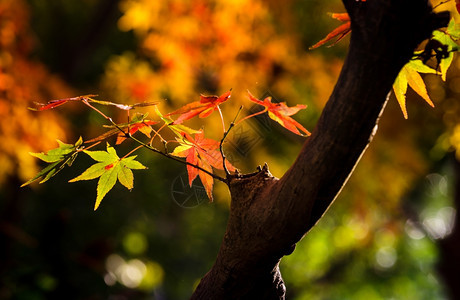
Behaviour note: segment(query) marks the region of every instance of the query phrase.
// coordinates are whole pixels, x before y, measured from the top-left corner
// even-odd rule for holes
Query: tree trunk
[[[278,266],[282,256],[292,253],[297,242],[314,226],[337,196],[375,133],[379,117],[385,106],[387,96],[398,73],[405,63],[410,59],[415,48],[423,40],[429,38],[433,30],[448,25],[449,13],[433,14],[427,0],[371,0],[365,1],[343,0],[352,21],[352,32],[349,50],[340,77],[311,137],[307,140],[296,161],[281,179],[273,178],[266,165],[253,175],[235,176],[228,178],[232,201],[227,229],[214,266],[203,278],[191,299],[285,299],[285,287]]]

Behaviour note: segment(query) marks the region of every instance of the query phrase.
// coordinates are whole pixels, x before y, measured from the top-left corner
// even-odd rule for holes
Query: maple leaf
[[[75,178],[70,180],[69,182],[74,182],[82,180],[90,180],[100,177],[97,186],[97,196],[94,208],[96,210],[105,196],[114,186],[117,180],[129,190],[133,188],[133,182],[134,178],[132,170],[135,169],[146,169],[146,167],[134,159],[138,156],[132,156],[119,158],[114,148],[107,143],[107,151],[82,151],[98,162],[91,166],[80,175]]]
[[[459,38],[459,34],[460,34],[458,26],[453,19],[449,23],[446,32],[440,31],[442,30],[437,30],[433,32],[433,39],[435,39],[443,45],[447,46],[448,56],[442,59],[439,65],[441,73],[442,81],[446,81],[447,71],[453,61],[453,52],[458,50],[458,46],[456,42]]]
[[[185,121],[190,119],[198,115],[201,119],[209,116],[213,112],[218,109],[219,105],[224,102],[228,100],[231,96],[231,90],[219,96],[207,96],[201,95],[200,100],[188,104],[182,107],[177,110],[167,114],[164,116],[181,115],[171,124],[174,125],[180,124]]]
[[[459,38],[460,40],[460,24],[456,22],[454,18],[453,17],[450,21],[446,30],[446,32],[454,41],[458,41]]]
[[[35,104],[39,107],[37,108],[31,108],[29,107],[30,110],[41,111],[52,109],[62,105],[70,101],[82,101],[91,97],[97,96],[98,95],[94,95],[90,94],[90,95],[79,96],[75,97],[53,100],[50,101],[45,104],[35,102]]]
[[[157,121],[147,120],[148,113],[144,114],[139,114],[134,117],[130,123],[117,124],[118,128],[113,125],[103,125],[107,128],[112,128],[112,129],[102,134],[97,137],[84,142],[87,143],[91,143],[103,140],[112,136],[118,134],[116,145],[120,144],[127,139],[126,134],[132,135],[139,131],[149,138],[153,129],[149,126],[160,123]],[[121,132],[119,128],[123,129],[130,128],[125,133]]]
[[[403,67],[395,81],[393,85],[393,89],[398,102],[400,106],[404,116],[407,120],[408,116],[406,106],[406,93],[408,85],[427,102],[430,106],[435,107],[428,95],[424,81],[419,73],[426,73],[437,74],[436,70],[429,67],[424,64],[419,60],[412,60]]]
[[[151,120],[146,120],[139,122],[135,123],[130,126],[128,131],[130,135],[132,135],[138,131],[142,133],[146,136],[150,138],[152,130],[153,129],[149,126],[159,123],[159,122]],[[123,141],[127,139],[126,134],[120,132],[118,135],[116,143],[117,145],[122,143]]]
[[[96,97],[97,95],[90,94],[86,95],[74,97],[55,100],[51,100],[45,104],[39,103],[35,103],[39,108],[28,108],[31,110],[40,111],[52,109],[62,105],[70,101],[81,101],[87,103],[95,103],[108,106],[114,106],[120,109],[125,110],[129,110],[133,109],[137,107],[141,107],[150,106],[158,104],[157,102],[146,102],[138,103],[131,105],[120,104],[112,102],[93,99],[93,97]]]
[[[299,104],[293,107],[288,107],[285,102],[277,103],[271,103],[271,97],[266,97],[263,101],[256,98],[248,91],[248,95],[250,100],[260,105],[264,106],[266,111],[268,111],[268,114],[271,119],[277,122],[285,128],[296,134],[304,136],[299,130],[299,129],[305,133],[308,137],[311,133],[306,129],[299,123],[290,117],[295,114],[302,109],[304,109],[308,106]]]
[[[337,37],[337,39],[330,46],[334,45],[344,38],[347,34],[351,32],[351,23],[349,15],[346,13],[333,13],[332,12],[331,17],[345,23],[336,28],[331,32],[323,39],[318,42],[314,45],[308,48],[311,50],[319,47],[323,45],[329,41]],[[360,2],[364,2],[366,1],[362,1]]]
[[[43,179],[39,182],[40,184],[45,182],[55,175],[67,165],[71,166],[76,157],[83,142],[81,136],[75,144],[67,144],[57,140],[59,147],[52,149],[45,153],[28,153],[50,164],[39,172],[37,175],[20,186],[23,187],[43,177]]]
[[[95,103],[108,106],[114,106],[120,109],[125,110],[131,110],[136,108],[139,107],[153,106],[158,104],[158,102],[142,102],[130,105],[126,104],[120,104],[108,101],[105,101],[93,99],[88,97],[89,98],[85,99],[87,101],[93,103]]]
[[[192,165],[187,165],[187,170],[190,188],[198,175],[206,191],[208,198],[213,201],[212,191],[213,185],[213,177],[205,172],[192,166],[193,165],[200,167],[209,172],[212,173],[212,168],[223,169],[223,160],[219,150],[220,143],[211,139],[204,138],[204,132],[201,130],[196,133],[194,138],[189,134],[185,132],[182,132],[182,139],[176,139],[181,144],[175,148],[171,155],[186,158],[186,161]],[[230,171],[234,171],[235,169],[230,163],[226,162],[227,169]]]

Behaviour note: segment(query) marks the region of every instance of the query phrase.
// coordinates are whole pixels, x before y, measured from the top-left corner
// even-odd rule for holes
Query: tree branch
[[[419,43],[430,36],[433,29],[447,25],[449,14],[433,14],[426,0],[371,0],[363,2],[343,0],[352,21],[352,33],[349,51],[339,79],[314,131],[305,144],[295,163],[280,180],[273,178],[266,167],[251,177],[240,178],[235,177],[230,182],[232,201],[228,226],[215,265],[202,280],[191,299],[284,299],[285,291],[278,265],[281,258],[293,251],[296,243],[314,226],[337,196],[376,132],[378,120],[385,106],[388,94],[396,77]]]

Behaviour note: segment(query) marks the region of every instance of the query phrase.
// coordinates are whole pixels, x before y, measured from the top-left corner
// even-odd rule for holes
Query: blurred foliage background
[[[334,47],[308,51],[309,47],[337,25],[326,13],[344,11],[340,1],[194,0],[151,1],[144,0],[64,1],[21,0],[0,0],[0,299],[187,299],[200,279],[212,265],[225,229],[230,198],[226,186],[216,182],[214,204],[203,197],[199,182],[189,189],[183,165],[139,150],[139,159],[150,170],[136,172],[135,187],[130,193],[119,186],[109,193],[97,212],[93,212],[96,182],[66,183],[90,165],[90,160],[81,156],[75,164],[45,184],[18,188],[43,166],[27,153],[45,151],[56,146],[55,138],[73,144],[81,134],[86,140],[103,132],[104,120],[75,103],[39,114],[26,109],[34,103],[90,93],[98,93],[101,99],[124,103],[159,101],[160,110],[166,112],[199,98],[199,94],[220,94],[233,88],[232,99],[222,105],[226,121],[230,123],[242,103],[247,114],[256,109],[249,104],[245,95],[247,89],[260,98],[269,95],[290,105],[305,103],[309,107],[295,118],[312,130],[337,78],[347,49],[347,40]],[[395,99],[391,98],[380,124],[378,133],[338,200],[314,229],[281,264],[290,299],[447,299],[458,283],[460,243],[455,215],[460,199],[458,178],[460,174],[460,62],[456,59],[445,82],[433,75],[425,76],[429,92],[436,105],[432,110],[414,94],[408,94],[409,121],[404,120]],[[304,140],[285,131],[262,115],[236,127],[230,136],[226,147],[233,164],[247,173],[267,161],[274,176],[281,176],[294,160]],[[186,124],[195,128],[204,127],[208,136],[219,139],[222,134],[218,115],[203,122],[191,121]],[[106,113],[123,123],[127,116],[108,109]],[[131,146],[127,143],[118,151],[127,153]]]

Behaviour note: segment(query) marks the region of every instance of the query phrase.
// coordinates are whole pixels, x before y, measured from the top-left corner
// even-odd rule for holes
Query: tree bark
[[[420,42],[430,37],[433,30],[448,25],[449,13],[434,14],[426,0],[369,0],[364,2],[353,0],[343,0],[351,19],[352,32],[349,50],[340,77],[311,137],[307,140],[296,161],[281,179],[274,178],[265,165],[260,171],[250,175],[228,177],[232,200],[227,229],[214,266],[203,278],[191,299],[285,299],[285,287],[278,266],[282,257],[293,252],[296,243],[315,225],[337,196],[376,132],[379,117],[385,107],[387,96],[398,73],[411,57],[414,50]]]

